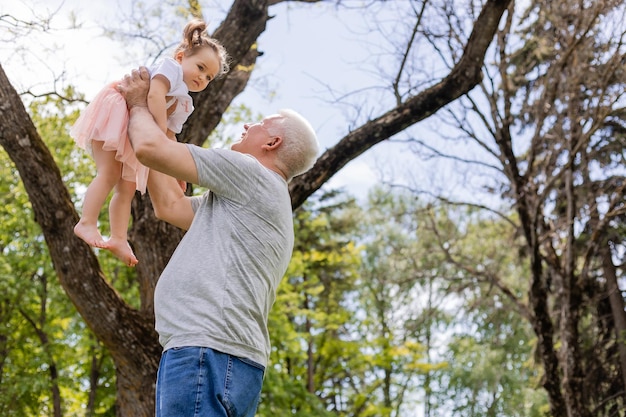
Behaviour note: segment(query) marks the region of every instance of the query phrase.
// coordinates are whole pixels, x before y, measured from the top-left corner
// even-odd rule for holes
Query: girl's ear
[[[179,63],[181,63],[184,56],[184,51],[180,51],[176,53],[174,57]]]

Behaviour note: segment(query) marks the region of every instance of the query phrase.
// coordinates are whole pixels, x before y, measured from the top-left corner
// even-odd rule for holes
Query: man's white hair
[[[310,123],[305,118],[295,111],[290,109],[282,109],[277,113],[282,117],[274,122],[274,124],[280,132],[273,131],[269,134],[280,136],[283,140],[281,145],[277,151],[277,158],[276,165],[285,174],[288,182],[294,177],[308,171],[314,164],[318,156],[319,150],[319,146],[316,134]]]

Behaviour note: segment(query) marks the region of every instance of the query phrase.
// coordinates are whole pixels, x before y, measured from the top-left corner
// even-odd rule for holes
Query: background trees
[[[399,416],[423,403],[426,415],[616,415],[624,410],[624,307],[619,285],[623,274],[624,150],[624,5],[617,1],[532,3],[489,0],[478,3],[419,2],[375,3],[373,7],[403,7],[388,37],[392,55],[374,55],[379,73],[388,77],[385,89],[351,94],[353,124],[320,158],[315,168],[290,184],[299,241],[272,318],[274,349],[259,414]],[[148,198],[135,198],[131,239],[142,262],[132,273],[87,247],[70,232],[78,217],[74,207],[91,166],[74,152],[65,131],[75,115],[63,100],[27,110],[0,69],[0,142],[6,152],[3,177],[2,278],[0,349],[2,408],[16,415],[71,415],[82,406],[86,414],[151,415],[154,374],[160,352],[152,325],[152,294],[158,275],[181,236],[180,232],[154,219]],[[180,139],[203,145],[237,95],[245,89],[259,56],[259,35],[271,28],[271,8],[280,1],[234,1],[214,35],[223,41],[234,60],[231,74],[194,98],[198,106]],[[463,185],[437,191],[418,178],[395,189],[373,192],[368,202],[356,205],[345,196],[323,195],[301,205],[340,169],[374,145],[389,139],[408,142],[422,164],[445,159],[436,175]],[[201,14],[199,4],[190,1],[186,13]],[[429,134],[414,127],[418,121],[438,131]],[[115,378],[117,396],[114,407],[109,394]],[[56,97],[75,97],[71,89],[58,91]],[[270,59],[272,45],[265,45],[263,59]],[[150,51],[163,54],[166,40]],[[18,346],[35,346],[30,355]],[[71,358],[59,344],[71,346]]]
[[[609,1],[586,3],[564,1],[550,4],[535,3],[519,17],[509,14],[499,34],[490,65],[485,65],[485,78],[480,87],[451,107],[447,119],[457,127],[458,135],[481,150],[470,158],[456,154],[458,160],[492,172],[492,180],[479,182],[511,203],[516,213],[510,224],[523,241],[519,243],[520,260],[529,261],[527,289],[528,301],[519,296],[494,273],[492,281],[524,309],[537,337],[537,352],[545,374],[542,381],[550,400],[552,416],[614,415],[623,405],[623,387],[620,352],[624,347],[606,332],[621,333],[624,311],[623,298],[618,290],[619,266],[623,264],[623,240],[617,231],[624,212],[623,164],[624,44],[623,5]],[[420,143],[421,150],[428,149],[428,144]],[[454,151],[444,150],[451,157]]]

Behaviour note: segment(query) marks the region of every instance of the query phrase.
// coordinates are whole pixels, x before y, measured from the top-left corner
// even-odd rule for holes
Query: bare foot
[[[128,266],[134,267],[138,262],[138,260],[135,256],[128,242],[124,239],[114,238],[110,238],[105,244],[104,248],[110,251],[114,255]]]
[[[96,227],[79,222],[74,226],[74,232],[76,236],[80,238],[92,247],[103,248],[106,246],[106,243]]]

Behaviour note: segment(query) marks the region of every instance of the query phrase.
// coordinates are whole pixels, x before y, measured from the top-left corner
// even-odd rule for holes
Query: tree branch
[[[463,55],[447,77],[438,83],[377,118],[366,123],[343,138],[338,144],[324,152],[310,171],[294,179],[290,185],[293,208],[297,208],[312,194],[349,162],[380,142],[388,139],[395,134],[430,116],[443,107],[471,90],[480,82],[482,74],[481,70],[486,52],[497,30],[500,20],[511,0],[488,0],[483,8],[475,24],[464,51]]]

